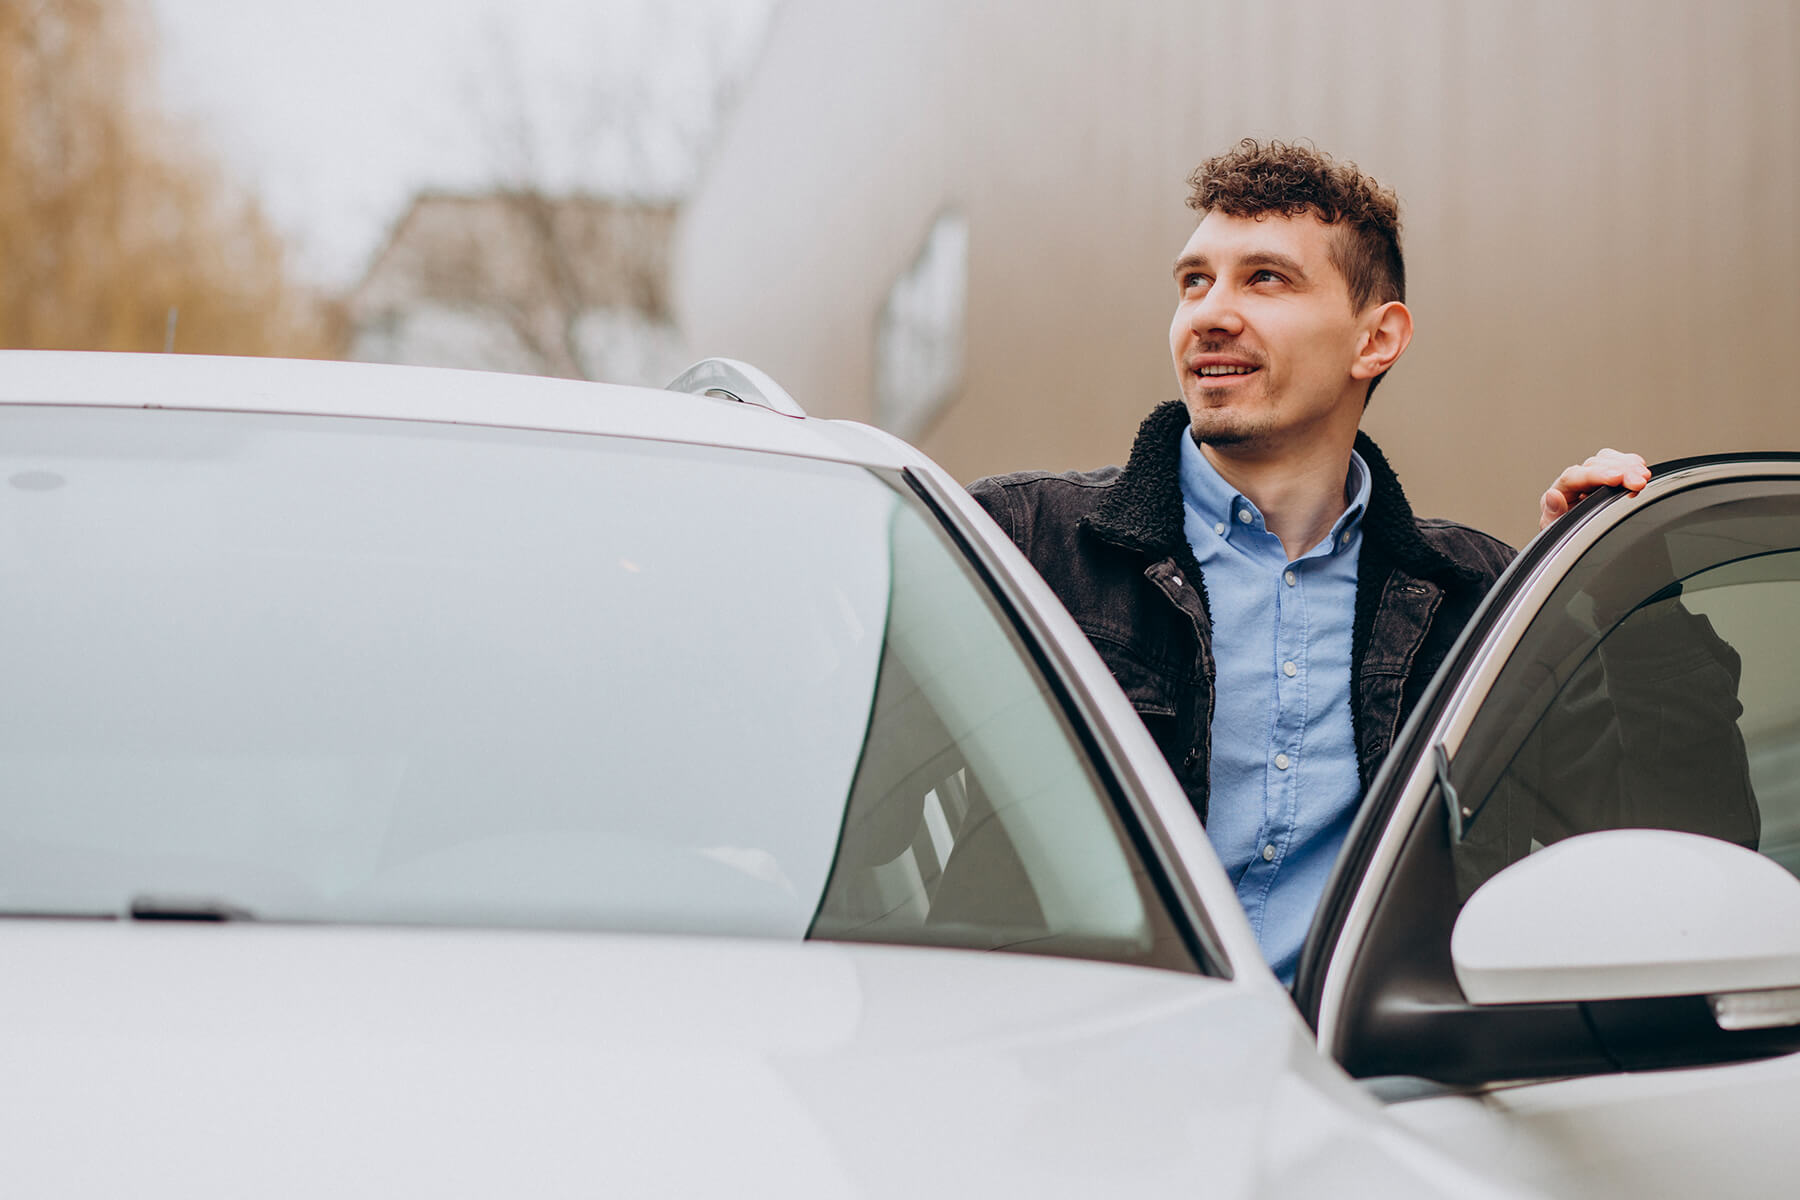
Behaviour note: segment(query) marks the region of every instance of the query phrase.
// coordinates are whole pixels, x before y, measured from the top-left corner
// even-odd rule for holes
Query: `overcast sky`
[[[526,176],[557,190],[581,188],[664,193],[679,190],[693,170],[692,148],[704,142],[714,77],[741,75],[761,40],[770,0],[310,0],[303,5],[257,0],[150,0],[159,36],[162,87],[168,106],[240,182],[255,190],[295,246],[302,271],[319,282],[341,287],[353,282],[412,192],[422,188],[472,188]],[[627,138],[618,132],[627,122],[640,134]]]

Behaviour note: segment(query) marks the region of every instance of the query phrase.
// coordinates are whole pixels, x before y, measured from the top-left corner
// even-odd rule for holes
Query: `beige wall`
[[[676,238],[675,304],[691,346],[762,364],[815,413],[868,416],[875,316],[939,210],[961,208],[971,229],[968,353],[965,391],[919,442],[961,478],[1030,466],[1065,468],[1122,460],[1141,414],[1176,391],[1166,343],[1174,297],[1167,267],[1192,227],[1183,180],[1193,164],[1243,136],[1307,137],[1394,187],[1402,197],[1416,343],[1376,396],[1365,424],[1395,462],[1419,511],[1464,519],[1519,542],[1534,529],[1535,497],[1559,467],[1605,442],[1661,458],[1715,450],[1800,446],[1800,393],[1789,361],[1800,324],[1800,5],[1785,2],[1281,0],[1252,4],[1191,0],[932,0],[903,6],[788,0],[774,15],[768,45]]]

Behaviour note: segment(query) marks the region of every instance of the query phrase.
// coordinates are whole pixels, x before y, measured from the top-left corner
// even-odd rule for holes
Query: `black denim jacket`
[[[1215,705],[1210,623],[1202,574],[1185,536],[1179,476],[1179,436],[1190,421],[1184,404],[1173,400],[1155,409],[1142,425],[1126,467],[1067,473],[1024,472],[976,481],[969,490],[1038,568],[1106,661],[1185,787],[1203,822],[1207,815],[1209,736]],[[1515,553],[1502,542],[1460,524],[1414,517],[1395,474],[1370,438],[1359,433],[1355,446],[1372,473],[1370,501],[1363,520],[1353,638],[1352,714],[1361,780],[1366,788],[1405,719],[1475,608]]]

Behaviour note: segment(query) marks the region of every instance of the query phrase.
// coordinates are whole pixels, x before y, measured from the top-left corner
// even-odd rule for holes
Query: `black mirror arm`
[[[1461,805],[1457,792],[1450,778],[1449,759],[1443,743],[1439,742],[1433,746],[1434,769],[1436,781],[1447,812],[1450,841],[1453,846],[1463,839],[1465,821],[1474,814]]]

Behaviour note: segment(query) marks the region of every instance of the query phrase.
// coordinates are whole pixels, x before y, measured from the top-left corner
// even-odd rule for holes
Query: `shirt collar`
[[[1227,482],[1201,451],[1187,426],[1180,433],[1179,481],[1184,504],[1198,514],[1213,531],[1228,540],[1239,527],[1264,530],[1263,516],[1255,505]],[[1356,451],[1351,450],[1346,487],[1350,499],[1343,513],[1333,525],[1327,553],[1337,554],[1347,548],[1368,506],[1372,489],[1372,476],[1367,464]]]

